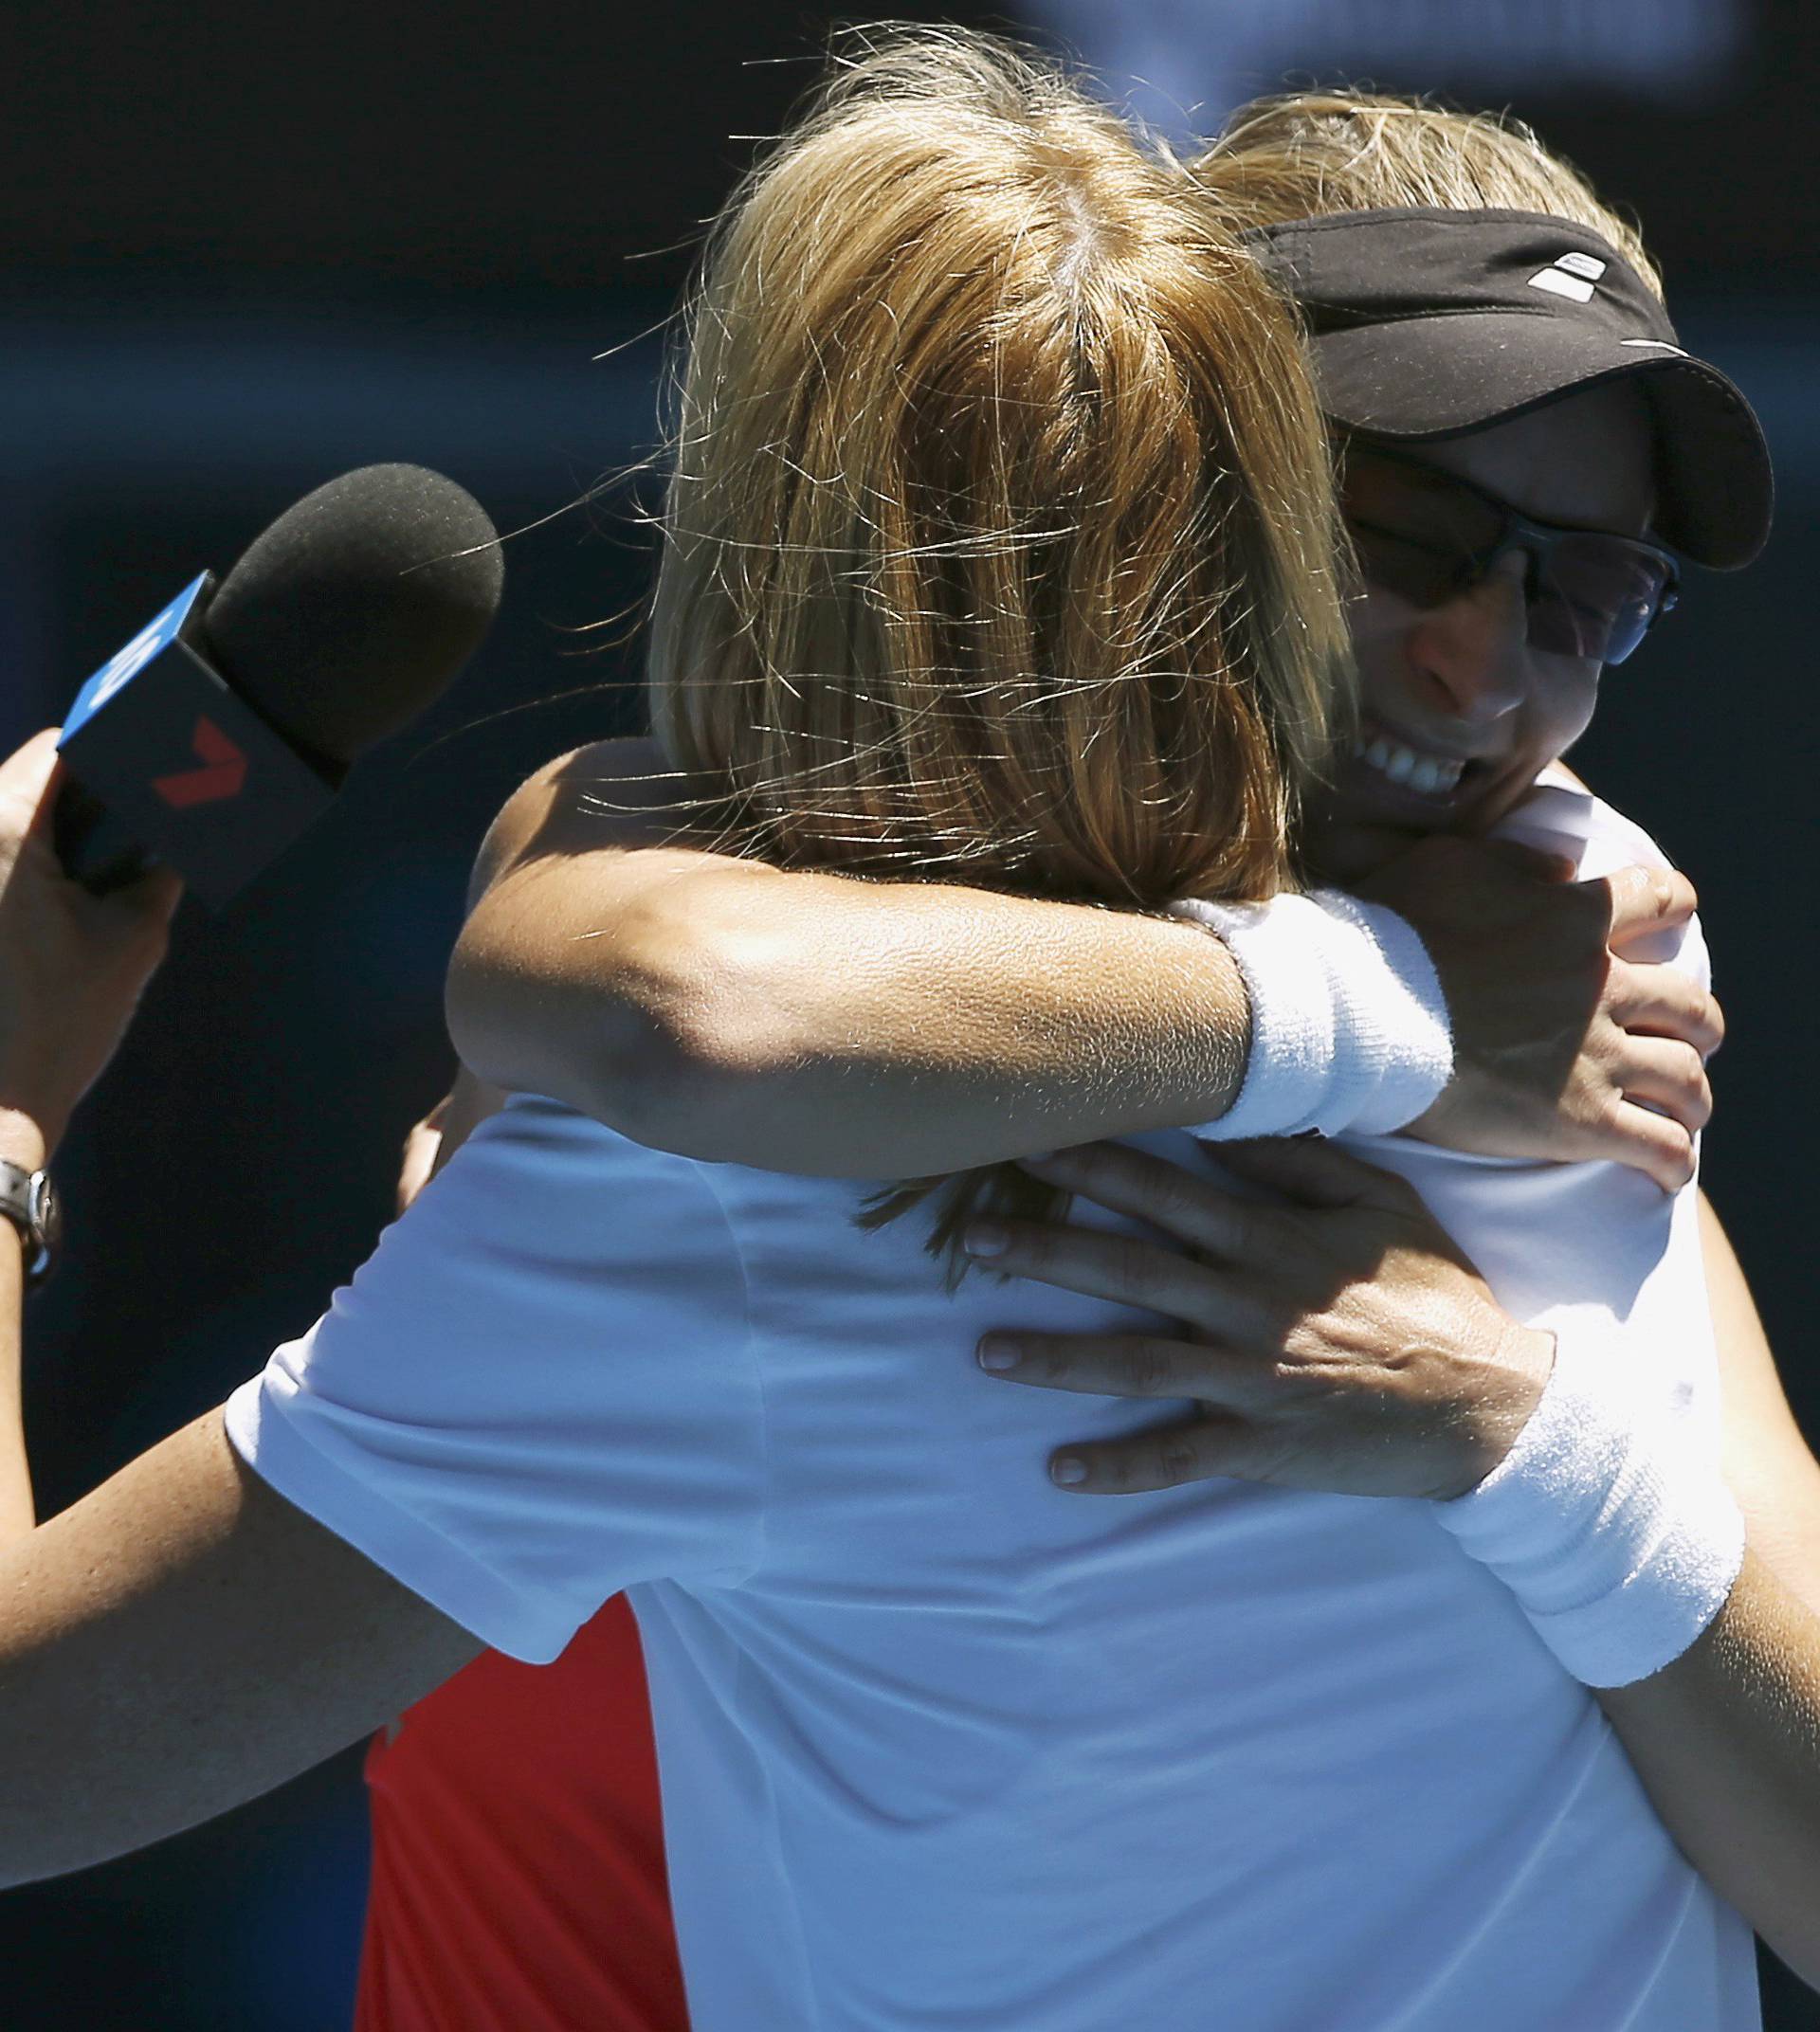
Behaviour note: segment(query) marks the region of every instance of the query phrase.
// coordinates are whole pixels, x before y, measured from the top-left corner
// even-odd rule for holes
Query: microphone
[[[495,527],[472,496],[444,476],[410,464],[377,464],[340,476],[300,499],[260,535],[219,587],[206,571],[86,681],[66,717],[59,748],[70,777],[53,812],[53,841],[65,871],[98,895],[135,880],[155,862],[172,865],[209,906],[220,909],[327,807],[358,754],[414,717],[446,689],[492,625],[504,577]]]

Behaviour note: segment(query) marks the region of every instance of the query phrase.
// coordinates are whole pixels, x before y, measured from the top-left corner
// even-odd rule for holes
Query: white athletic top
[[[1738,2032],[1757,2023],[1751,1936],[1677,1854],[1591,1695],[1565,1677],[1498,1581],[1461,1553],[1425,1501],[1319,1496],[1227,1481],[1117,1500],[1064,1495],[1044,1472],[1054,1445],[1154,1421],[1156,1406],[1006,1386],[976,1370],[974,1342],[995,1323],[1080,1331],[1132,1316],[1100,1301],[973,1273],[950,1295],[914,1217],[868,1234],[852,1224],[864,1188],[651,1152],[548,1100],[519,1098],[478,1131],[315,1326],[229,1400],[227,1427],[241,1454],[281,1492],[481,1638],[522,1659],[550,1660],[610,1593],[629,1587],[645,1641],[662,1772],[676,1919],[696,2032]],[[1464,1159],[1387,1138],[1365,1147],[1417,1181],[1510,1307],[1528,1318],[1629,1315],[1639,1388],[1665,1388],[1716,1428],[1714,1357],[1689,1192],[1672,1205],[1630,1170]],[[1157,1152],[1206,1162],[1179,1132],[1140,1139]],[[1592,814],[1626,860],[1636,847],[1613,814]]]

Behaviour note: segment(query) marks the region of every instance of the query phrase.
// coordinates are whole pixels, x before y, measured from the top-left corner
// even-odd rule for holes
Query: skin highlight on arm
[[[1241,1085],[1250,1019],[1242,978],[1225,947],[1197,928],[1159,918],[931,883],[882,883],[770,867],[673,844],[678,829],[661,806],[606,815],[586,801],[603,790],[620,805],[657,754],[646,743],[585,749],[539,772],[509,804],[483,848],[474,904],[451,967],[447,1005],[450,1032],[466,1065],[490,1083],[561,1098],[643,1142],[700,1158],[838,1176],[911,1176],[989,1164],[1038,1147],[1207,1120],[1224,1112]]]

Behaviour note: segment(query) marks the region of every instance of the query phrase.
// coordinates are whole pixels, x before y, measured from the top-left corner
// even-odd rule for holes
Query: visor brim
[[[1620,341],[1549,316],[1481,311],[1447,312],[1330,330],[1312,339],[1323,408],[1336,423],[1371,435],[1411,444],[1464,435],[1617,379],[1640,379],[1651,403],[1656,426],[1659,502],[1653,526],[1665,543],[1696,562],[1721,570],[1749,564],[1767,541],[1774,499],[1770,457],[1760,425],[1741,391],[1719,369],[1663,344]]]

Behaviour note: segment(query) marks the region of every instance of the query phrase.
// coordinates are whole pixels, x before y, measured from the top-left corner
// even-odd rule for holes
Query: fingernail
[[[980,1368],[990,1371],[1004,1371],[1015,1367],[1018,1358],[1016,1349],[1009,1340],[995,1336],[988,1336],[978,1343],[976,1355]]]
[[[976,1221],[968,1225],[963,1233],[961,1245],[969,1255],[979,1257],[992,1257],[1003,1253],[1008,1245],[1009,1238],[1005,1229],[995,1222]]]
[[[1077,1457],[1058,1456],[1051,1463],[1050,1472],[1052,1480],[1061,1486],[1076,1486],[1084,1481],[1088,1471],[1085,1463]]]

